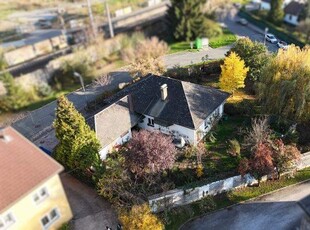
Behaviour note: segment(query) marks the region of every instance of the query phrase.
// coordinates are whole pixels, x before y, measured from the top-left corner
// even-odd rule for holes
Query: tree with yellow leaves
[[[142,204],[144,205],[134,205],[131,210],[131,211],[127,213],[123,213],[120,217],[120,220],[123,226],[123,230],[133,230],[131,229],[140,230],[160,230],[164,229],[164,226],[158,218],[153,214],[152,214],[150,209],[148,205],[146,204]]]
[[[224,63],[221,67],[221,73],[219,83],[220,88],[225,91],[232,93],[237,89],[239,88],[243,88],[245,86],[244,81],[249,70],[250,69],[245,66],[245,62],[234,52],[231,52],[229,56],[225,58]]]
[[[291,44],[287,50],[282,50],[280,49],[276,57],[270,61],[263,71],[262,77],[257,85],[258,87],[258,93],[259,99],[264,108],[265,112],[278,115],[284,118],[299,122],[310,121],[310,47],[307,46],[302,49]]]

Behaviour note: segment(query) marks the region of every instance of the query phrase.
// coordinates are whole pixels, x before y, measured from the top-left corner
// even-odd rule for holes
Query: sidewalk
[[[64,188],[73,214],[73,218],[70,222],[70,227],[75,230],[89,230],[106,229],[106,225],[115,230],[118,223],[117,215],[115,211],[112,207],[110,203],[97,194],[95,190],[89,187],[72,176],[66,173],[61,173],[61,179]]]

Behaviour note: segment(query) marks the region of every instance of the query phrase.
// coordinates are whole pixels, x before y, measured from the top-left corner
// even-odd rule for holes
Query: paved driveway
[[[73,213],[73,218],[71,222],[71,226],[73,230],[91,230],[106,229],[106,225],[115,230],[118,222],[117,216],[114,210],[109,203],[97,194],[95,190],[82,183],[67,173],[62,173],[61,178],[71,209]]]
[[[232,230],[260,230],[264,229],[269,230],[289,230],[296,229],[300,226],[301,220],[305,215],[305,212],[297,202],[302,199],[310,196],[310,181],[309,181],[302,184],[287,188],[255,200],[247,202],[243,204],[237,205],[230,208],[215,212],[211,214],[192,220],[194,221],[189,222],[180,229],[184,230],[186,229],[197,230],[209,229]]]

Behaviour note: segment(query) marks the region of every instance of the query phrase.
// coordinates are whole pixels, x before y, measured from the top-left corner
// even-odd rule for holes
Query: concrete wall
[[[150,18],[152,18],[162,14],[166,12],[168,8],[167,3],[168,2],[160,2],[156,4],[156,7],[153,5],[154,8],[150,10],[143,9],[138,11],[133,12],[131,16],[130,14],[130,17],[126,17],[127,15],[122,16],[118,18],[117,17],[112,19],[113,24],[114,28],[121,27],[125,27],[138,22],[139,21],[144,21]]]
[[[19,64],[30,60],[41,55],[49,54],[55,50],[57,50],[62,49],[68,46],[66,39],[67,38],[62,35],[61,35],[46,40],[35,43],[33,45],[29,45],[18,48],[11,51],[6,52],[4,55],[5,59],[9,66],[11,66]]]
[[[36,54],[34,49],[33,46],[29,45],[28,45],[5,53],[4,56],[5,59],[9,66],[10,66],[22,63],[28,60],[32,59],[36,57]]]
[[[176,189],[169,191],[165,193],[153,195],[154,196],[149,197],[149,204],[153,212],[163,211],[166,207],[174,207],[191,203],[203,198],[208,195],[215,195],[235,188],[244,187],[255,182],[255,179],[249,175],[243,177],[239,175],[207,184],[200,187],[196,187],[184,190],[180,189]]]
[[[57,229],[64,223],[68,222],[72,217],[72,213],[65,193],[63,188],[58,174],[48,180],[48,181],[34,189],[34,190],[18,201],[6,210],[0,214],[5,216],[7,213],[11,213],[15,221],[10,227],[9,230],[32,229],[43,229],[41,219],[55,207],[58,211],[60,217],[54,221],[50,226],[50,229]],[[46,198],[37,203],[34,201],[33,196],[43,187],[47,189],[48,195]]]
[[[251,175],[248,174],[243,177],[240,175],[217,181],[198,187],[194,187],[186,190],[180,189],[176,189],[168,191],[164,193],[158,194],[153,195],[148,198],[150,206],[153,212],[158,212],[163,210],[167,207],[175,207],[191,203],[201,199],[205,196],[210,195],[214,195],[234,189],[247,186],[257,182]],[[310,166],[310,152],[304,153],[298,166],[298,169],[302,169]],[[267,180],[267,176],[262,177],[262,181]]]

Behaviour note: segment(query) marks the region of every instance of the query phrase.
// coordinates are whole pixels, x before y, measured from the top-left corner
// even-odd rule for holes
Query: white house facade
[[[293,1],[286,5],[285,9],[284,7],[285,18],[284,16],[284,21],[292,25],[297,26],[299,25],[300,17],[300,16],[302,12],[306,6],[304,2],[302,1]]]
[[[141,80],[122,90],[107,100],[108,106],[94,116],[94,121],[96,134],[102,146],[100,153],[101,158],[105,159],[108,153],[112,151],[115,146],[122,145],[132,137],[132,128],[137,127],[137,128],[152,131],[159,131],[165,134],[172,136],[174,140],[181,140],[186,143],[191,145],[195,145],[207,134],[218,119],[222,116],[224,109],[224,105],[229,94],[211,87],[207,87],[160,76],[148,75]]]
[[[152,117],[145,115],[145,117],[140,124],[138,122],[138,126],[143,129],[145,129],[149,131],[159,131],[165,134],[173,136],[175,138],[183,138],[187,144],[195,145],[195,130],[182,126],[174,124],[170,126],[166,127],[155,122],[154,121],[154,117]]]

